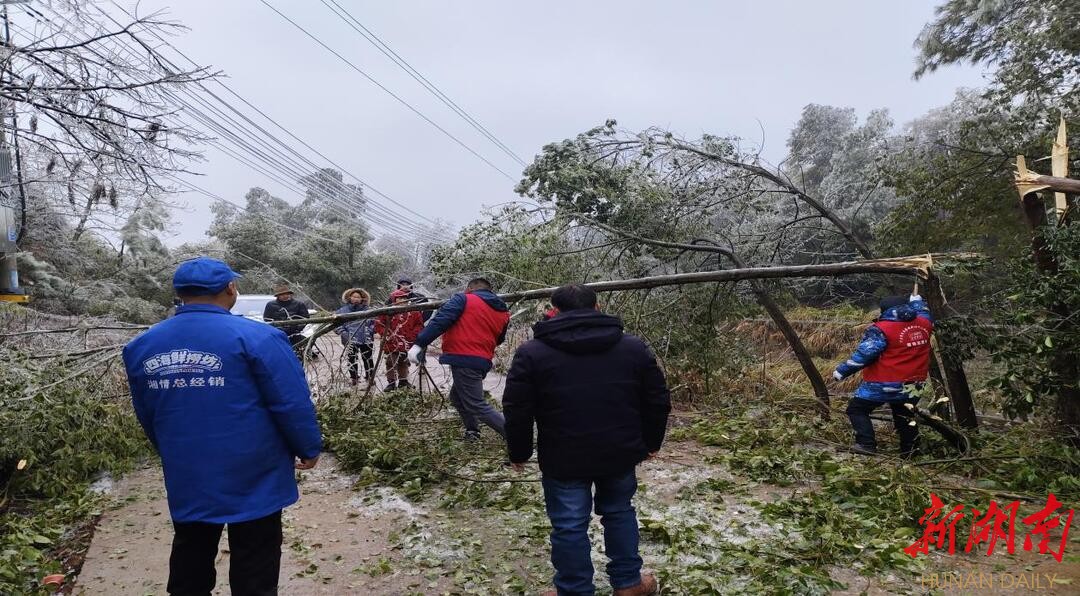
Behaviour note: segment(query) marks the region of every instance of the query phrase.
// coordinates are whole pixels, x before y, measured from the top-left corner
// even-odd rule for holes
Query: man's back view
[[[149,440],[161,456],[174,533],[167,590],[172,594],[210,594],[216,583],[214,563],[222,530],[228,525],[230,556],[230,584],[234,595],[252,596],[277,593],[282,537],[281,510],[299,499],[294,470],[313,468],[321,450],[320,432],[304,374],[282,330],[229,313],[238,296],[234,280],[238,275],[224,263],[207,257],[181,263],[174,276],[174,287],[184,302],[175,315],[132,340],[122,352],[136,414]]]
[[[510,460],[518,470],[532,456],[533,422],[538,428],[537,450],[548,514],[552,524],[551,542],[556,588],[559,594],[592,594],[595,589],[587,530],[593,505],[604,524],[608,574],[617,596],[655,593],[655,578],[640,575],[642,561],[638,553],[638,526],[631,499],[637,488],[635,466],[659,450],[664,437],[671,399],[663,376],[650,349],[637,337],[624,334],[620,319],[596,311],[596,293],[582,285],[560,287],[551,299],[559,314],[534,326],[534,339],[518,348],[507,378],[503,401]]]

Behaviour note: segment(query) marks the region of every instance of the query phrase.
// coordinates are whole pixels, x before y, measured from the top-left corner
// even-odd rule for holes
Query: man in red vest
[[[504,341],[510,318],[509,308],[493,291],[489,281],[478,277],[468,282],[464,292],[456,294],[443,305],[424,328],[409,351],[409,360],[418,364],[423,357],[423,350],[437,338],[443,335],[442,352],[439,363],[450,366],[453,382],[449,397],[464,423],[466,440],[476,440],[480,437],[479,422],[484,423],[505,438],[504,417],[484,399],[483,380],[492,367],[492,360],[496,347]]]
[[[909,298],[901,296],[887,297],[880,302],[881,315],[866,331],[857,349],[849,359],[837,367],[832,377],[841,381],[861,370],[864,378],[846,410],[854,430],[855,443],[850,450],[857,453],[871,455],[876,454],[876,442],[870,414],[881,405],[888,404],[892,410],[894,425],[900,438],[901,456],[910,457],[915,453],[918,431],[912,413],[906,405],[915,401],[908,392],[911,386],[919,387],[927,378],[930,354],[930,340],[933,329],[933,321],[927,306],[920,296],[913,295]]]

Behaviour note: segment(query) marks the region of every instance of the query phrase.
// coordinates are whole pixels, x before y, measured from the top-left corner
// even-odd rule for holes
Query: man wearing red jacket
[[[495,349],[504,341],[510,318],[509,308],[493,291],[490,281],[478,277],[468,283],[464,292],[456,294],[442,306],[419,335],[409,353],[409,360],[419,364],[424,349],[438,337],[443,335],[442,352],[439,363],[450,366],[453,382],[449,398],[465,425],[465,440],[479,439],[479,422],[484,423],[505,438],[503,415],[492,407],[484,398],[483,381],[491,368]]]

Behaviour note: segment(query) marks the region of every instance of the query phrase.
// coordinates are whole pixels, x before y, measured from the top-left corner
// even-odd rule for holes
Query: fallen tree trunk
[[[1029,171],[1026,175],[1017,177],[1017,185],[1025,196],[1031,193],[1047,190],[1069,194],[1080,194],[1080,180],[1075,179],[1036,174]]]
[[[800,277],[834,277],[863,274],[925,275],[925,271],[931,261],[927,255],[918,256],[846,262],[827,264],[747,268],[665,275],[590,283],[584,284],[598,292],[609,292],[701,283],[728,282],[757,279],[774,279]],[[351,320],[364,319],[403,312],[436,310],[447,301],[439,300],[424,303],[385,307],[352,313],[270,322],[274,326],[330,323],[335,326]],[[511,303],[527,300],[537,300],[549,298],[559,287],[550,287],[498,295],[505,301]],[[970,254],[942,255],[937,258],[971,258]]]

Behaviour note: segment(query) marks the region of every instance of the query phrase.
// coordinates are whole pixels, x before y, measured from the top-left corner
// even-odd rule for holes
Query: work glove
[[[408,350],[407,357],[410,362],[414,364],[420,364],[423,359],[423,354],[424,350],[418,345],[414,345]]]
[[[834,370],[832,377],[837,381],[842,381],[844,378],[842,374],[837,370]]]
[[[916,294],[912,294],[909,299],[909,302],[921,301],[923,299],[920,295]]]

